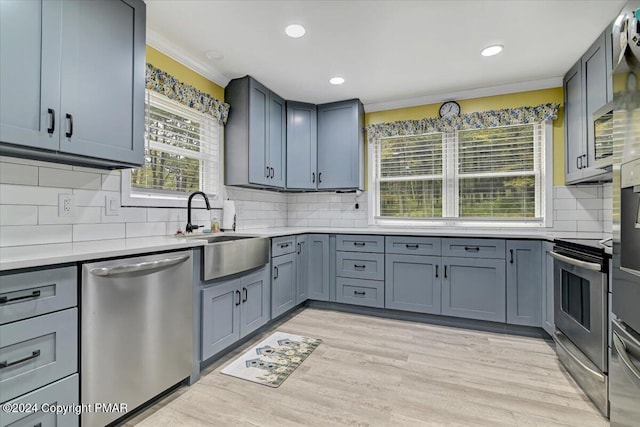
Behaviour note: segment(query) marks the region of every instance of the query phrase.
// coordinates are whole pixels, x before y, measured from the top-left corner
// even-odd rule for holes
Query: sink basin
[[[262,237],[227,235],[199,237],[197,238],[208,241],[204,247],[202,259],[202,278],[206,281],[228,276],[257,268],[267,264],[269,260],[269,239]]]

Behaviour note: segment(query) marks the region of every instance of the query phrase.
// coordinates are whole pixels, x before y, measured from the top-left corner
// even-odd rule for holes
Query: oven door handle
[[[573,258],[552,251],[548,253],[554,258],[572,265],[590,270],[597,271],[601,271],[601,266],[600,264],[583,261]]]
[[[562,348],[564,352],[570,356],[573,361],[577,364],[585,371],[598,378],[603,378],[603,374],[594,370],[588,366],[569,349],[562,341],[563,338],[556,332],[552,338],[556,345]]]

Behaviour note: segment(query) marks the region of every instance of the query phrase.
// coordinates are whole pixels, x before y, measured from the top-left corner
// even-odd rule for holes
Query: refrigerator
[[[611,426],[640,426],[640,0],[633,0],[628,3],[615,21],[612,29],[614,101],[613,110],[613,267],[611,329],[609,344],[609,394]]]

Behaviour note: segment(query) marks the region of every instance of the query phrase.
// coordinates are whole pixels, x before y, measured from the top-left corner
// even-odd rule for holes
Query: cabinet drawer
[[[385,252],[393,254],[426,255],[425,256],[441,256],[441,238],[432,238],[403,236],[389,236],[385,238]]]
[[[343,277],[347,277],[360,279],[379,280],[384,280],[384,254],[366,253],[340,252],[336,252],[336,276]]]
[[[486,258],[505,259],[505,240],[493,239],[472,239],[462,238],[458,239],[446,238],[442,242],[442,257],[449,256],[471,258]]]
[[[9,364],[0,370],[0,403],[9,400],[66,376],[75,373],[77,369],[77,308],[66,310],[0,326],[0,363]]]
[[[336,295],[337,302],[374,307],[384,307],[384,282],[377,281],[343,278],[338,277],[336,281],[337,290]]]
[[[43,405],[47,405],[46,407],[57,405],[75,405],[79,404],[79,384],[78,373],[64,379],[36,390],[7,403],[10,409],[14,407],[18,408],[24,405],[31,406],[38,404],[38,411],[30,413],[11,411],[3,411],[0,415],[0,427],[13,426],[30,426],[53,427],[60,426],[71,427],[75,427],[79,425],[79,416],[73,413],[72,411],[66,414],[56,414],[55,411],[45,412],[41,409]]]
[[[384,253],[384,236],[354,235],[336,235],[336,250],[340,251],[363,252]]]
[[[3,324],[75,306],[77,305],[77,271],[75,266],[7,274],[0,276],[0,324]]]
[[[272,239],[272,252],[271,256],[274,257],[286,254],[293,253],[296,247],[296,236],[286,236]]]

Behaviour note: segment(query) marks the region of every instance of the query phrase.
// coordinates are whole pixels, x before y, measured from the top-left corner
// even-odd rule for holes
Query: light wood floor
[[[608,426],[608,421],[602,417],[560,365],[550,344],[544,340],[393,320],[314,309],[303,309],[204,371],[201,381],[190,387],[182,387],[125,425],[143,427],[188,426],[291,426],[295,425],[402,426],[441,425],[478,426]],[[220,374],[219,370],[230,361],[276,330],[323,339],[323,344],[277,389]]]

